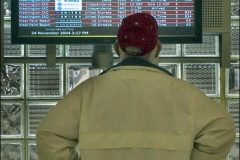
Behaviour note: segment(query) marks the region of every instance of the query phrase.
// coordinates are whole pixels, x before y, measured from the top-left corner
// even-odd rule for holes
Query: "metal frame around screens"
[[[13,44],[77,44],[111,44],[115,43],[116,39],[116,35],[104,35],[100,37],[95,36],[89,37],[72,37],[68,36],[62,37],[57,36],[49,37],[19,37],[19,32],[18,28],[19,24],[19,0],[12,0],[11,8],[12,12],[11,16],[12,22],[12,36],[11,34]],[[158,37],[160,38],[162,43],[201,43],[202,41],[202,0],[194,0],[195,4],[195,14],[194,12],[195,18],[195,22],[194,20],[195,25],[194,29],[195,31],[195,35],[193,36],[183,36],[175,35],[167,37],[165,35],[164,37],[160,36]],[[178,31],[175,32],[178,33]]]

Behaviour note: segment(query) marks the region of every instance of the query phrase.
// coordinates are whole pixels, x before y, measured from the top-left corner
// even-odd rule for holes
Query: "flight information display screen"
[[[197,33],[199,30],[199,24],[197,24],[197,8],[201,7],[196,4],[198,0],[97,0],[93,1],[89,0],[16,0],[12,8],[14,12],[12,18],[17,20],[16,21],[12,21],[14,26],[13,32],[15,41],[26,41],[30,43],[36,41],[41,42],[51,41],[51,39],[57,43],[90,42],[92,38],[99,39],[99,38],[106,42],[111,39],[115,38],[119,27],[123,18],[131,14],[137,13],[139,12],[151,14],[156,18],[159,26],[159,38],[171,38],[175,37],[180,38],[191,38],[191,41],[198,41]],[[66,39],[70,40],[66,42]]]

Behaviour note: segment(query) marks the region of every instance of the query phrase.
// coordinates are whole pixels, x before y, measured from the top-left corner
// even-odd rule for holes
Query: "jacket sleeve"
[[[193,101],[193,130],[195,134],[195,138],[194,145],[191,156],[191,160],[221,160],[225,158],[233,145],[235,138],[235,127],[234,122],[230,114],[225,109],[220,107],[215,101],[206,96],[202,92],[197,92]]]
[[[37,139],[37,149],[38,155],[40,160],[78,160],[78,155],[75,149],[78,142],[79,129],[80,109],[81,98],[75,90],[74,90],[71,92],[61,100],[59,102],[46,116],[40,124],[38,128],[36,137]]]

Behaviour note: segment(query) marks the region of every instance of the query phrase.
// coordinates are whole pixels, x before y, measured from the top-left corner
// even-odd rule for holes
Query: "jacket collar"
[[[148,67],[160,70],[160,71],[164,72],[169,75],[172,76],[173,76],[170,72],[159,66],[149,62],[141,58],[137,57],[130,57],[123,60],[123,61],[115,65],[114,65],[111,67],[102,72],[100,75],[102,75],[115,68],[125,66],[139,66]]]

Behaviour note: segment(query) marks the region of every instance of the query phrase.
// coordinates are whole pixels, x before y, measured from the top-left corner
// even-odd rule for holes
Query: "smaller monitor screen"
[[[94,42],[96,39],[96,43],[103,42],[111,42],[116,36],[119,27],[123,18],[129,15],[140,12],[153,15],[156,19],[159,26],[159,37],[164,41],[168,39],[174,43],[193,42],[198,42],[201,38],[201,4],[200,0],[153,0],[149,1],[145,0],[98,0],[94,1],[88,0],[16,0],[12,6],[13,14],[13,42],[22,42],[31,43],[38,42],[67,43],[81,43]]]

